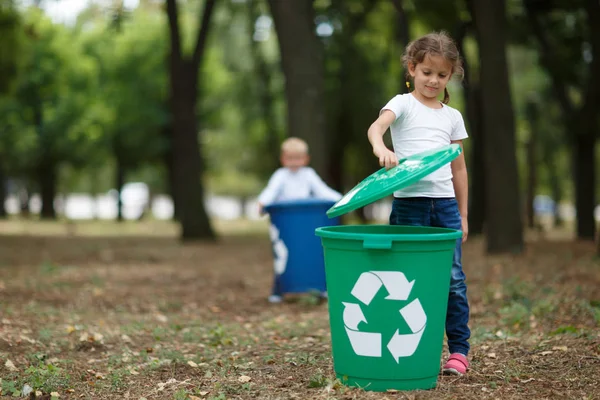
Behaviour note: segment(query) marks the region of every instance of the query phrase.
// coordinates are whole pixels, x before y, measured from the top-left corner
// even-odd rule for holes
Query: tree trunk
[[[347,2],[338,2],[338,12],[347,16],[347,20],[343,23],[344,29],[336,38],[339,49],[339,63],[350,66],[354,62],[354,67],[341,68],[337,76],[332,78],[338,81],[338,86],[333,96],[338,103],[338,107],[334,107],[337,113],[332,119],[332,129],[327,141],[328,155],[328,175],[330,179],[331,186],[337,190],[343,193],[345,175],[344,170],[346,151],[354,138],[366,139],[366,128],[356,123],[354,116],[358,114],[355,98],[362,95],[356,92],[357,85],[352,83],[359,82],[362,78],[356,75],[365,72],[356,67],[360,61],[357,56],[358,52],[355,43],[355,37],[364,27],[368,16],[377,4],[377,0],[368,0],[361,11],[353,12],[348,7]],[[402,22],[404,30],[406,23],[405,16],[401,7],[401,2],[396,0],[395,4],[399,18]]]
[[[488,253],[521,252],[523,248],[523,238],[518,173],[516,160],[514,118],[511,100],[506,55],[506,28],[505,3],[493,0],[473,1],[474,18],[479,42],[482,99],[483,109],[483,126],[486,133],[484,148],[484,162],[487,182],[493,183],[486,186],[486,200],[485,215]]]
[[[468,107],[467,115],[472,114],[468,117],[472,124],[471,126],[470,139],[472,143],[472,148],[470,164],[470,176],[471,188],[469,196],[470,200],[469,215],[469,235],[484,234],[485,220],[486,191],[487,189],[484,160],[485,144],[485,131],[483,127],[483,117],[482,119],[483,106],[481,103],[481,91],[479,85],[470,84],[466,89],[469,93]]]
[[[0,219],[3,219],[7,217],[7,213],[5,205],[6,200],[7,196],[6,187],[6,177],[4,169],[4,167],[1,162],[0,165]]]
[[[116,168],[115,175],[115,182],[117,193],[117,222],[123,222],[124,218],[123,217],[123,208],[122,193],[122,189],[125,183],[125,168],[121,160],[121,157],[117,156]]]
[[[544,27],[538,15],[540,10],[536,8],[537,3],[533,1],[524,1],[525,8],[532,31],[540,45],[540,61],[551,77],[555,95],[562,109],[565,132],[569,133],[568,138],[573,140],[573,158],[575,181],[575,200],[577,212],[577,237],[581,239],[594,239],[595,221],[593,214],[595,199],[595,153],[596,137],[599,126],[599,120],[590,116],[595,116],[600,105],[600,5],[597,0],[586,0],[584,4],[589,28],[589,37],[587,41],[592,52],[592,60],[589,64],[586,82],[581,86],[583,100],[581,108],[577,108],[568,95],[568,85],[563,79],[559,66],[563,65],[566,61],[557,57],[558,52],[550,39],[551,32]],[[574,136],[569,134],[575,130]]]
[[[485,214],[485,173],[483,151],[483,138],[484,130],[482,126],[482,109],[479,86],[480,79],[474,71],[465,55],[464,47],[464,43],[472,24],[462,24],[456,39],[459,50],[463,58],[464,80],[465,79],[463,92],[467,121],[469,132],[469,139],[472,143],[471,157],[468,164],[470,185],[469,196],[469,235],[473,236],[483,234]]]
[[[275,113],[275,97],[272,88],[272,68],[265,58],[260,42],[254,40],[254,25],[257,19],[260,15],[259,5],[257,0],[251,0],[248,5],[248,11],[250,26],[250,45],[252,58],[254,65],[254,70],[260,83],[258,87],[258,97],[260,105],[260,111],[263,119],[266,123],[266,133],[265,154],[279,154],[280,148],[280,131]],[[279,157],[269,157],[264,169],[271,172],[279,167]]]
[[[202,14],[193,54],[189,57],[185,57],[182,52],[176,0],[167,0],[167,11],[169,23],[171,45],[170,52],[170,93],[172,124],[173,178],[174,188],[173,192],[178,216],[182,227],[181,240],[207,239],[214,240],[215,234],[206,210],[204,199],[202,152],[196,110],[197,101],[199,96],[198,89],[198,78],[199,68],[202,63],[211,16],[216,0],[206,0]]]
[[[405,9],[404,8],[404,0],[391,0],[396,10],[397,21],[395,25],[395,36],[396,42],[394,45],[399,47],[403,52],[410,40],[410,31],[409,18]],[[410,91],[406,84],[405,79],[403,79],[400,84],[399,93],[409,93]],[[406,70],[405,72],[403,67],[402,70],[403,76],[406,75]]]
[[[536,155],[538,130],[538,111],[537,106],[534,101],[529,101],[526,106],[526,116],[529,123],[530,136],[526,146],[527,172],[526,199],[526,205],[525,209],[527,218],[527,224],[530,229],[535,228],[535,218],[534,201],[537,184],[537,159]]]
[[[174,71],[172,78],[173,98],[172,108],[173,124],[173,156],[174,196],[177,201],[178,216],[182,225],[182,240],[199,239],[216,239],[206,210],[204,198],[204,189],[202,183],[202,168],[200,144],[198,138],[198,126],[195,113],[197,94],[197,86],[189,83],[194,82],[198,71],[187,63],[179,64],[178,72]]]
[[[575,147],[574,151],[575,161],[575,197],[577,214],[576,218],[577,222],[577,238],[587,240],[594,240],[595,236],[595,220],[594,215],[596,186],[595,185],[595,147],[596,139],[594,134],[585,134],[582,132],[575,136]]]
[[[20,215],[21,217],[28,218],[30,215],[30,210],[29,203],[30,199],[29,192],[28,188],[26,184],[22,184],[22,185],[19,189],[18,197],[19,201],[19,205]]]
[[[560,178],[559,177],[556,166],[556,159],[553,154],[548,161],[549,162],[545,162],[549,175],[550,186],[551,196],[554,202],[553,226],[558,227],[563,225],[562,219],[559,213],[559,207],[562,200],[562,194]]]
[[[38,166],[38,182],[40,190],[42,205],[40,216],[43,219],[56,219],[56,214],[54,206],[54,201],[56,197],[57,175],[57,168],[55,163],[50,160],[45,160]]]
[[[305,139],[310,147],[311,157],[311,165],[326,182],[330,180],[327,171],[326,111],[324,101],[324,52],[323,45],[315,34],[314,13],[311,0],[296,0],[292,1],[268,0],[277,33],[281,57],[282,68],[286,79],[285,89],[287,104],[287,116],[288,136],[295,136]]]
[[[172,124],[170,121],[167,126],[164,128],[162,133],[166,138],[168,145],[163,155],[163,161],[166,169],[167,181],[167,187],[168,193],[171,198],[173,205],[174,212],[173,215],[173,220],[180,221],[178,214],[178,207],[177,200],[175,196],[175,179],[174,172],[173,141]]]

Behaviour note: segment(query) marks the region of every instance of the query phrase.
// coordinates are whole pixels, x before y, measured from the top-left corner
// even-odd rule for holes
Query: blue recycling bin
[[[265,207],[265,211],[270,215],[270,236],[272,244],[274,257],[274,270],[276,291],[282,295],[288,293],[305,293],[315,291],[326,293],[325,271],[323,249],[319,238],[314,235],[315,229],[324,226],[332,226],[341,224],[339,218],[327,218],[326,211],[336,203],[328,200],[314,199],[304,199],[300,200],[277,202]]]

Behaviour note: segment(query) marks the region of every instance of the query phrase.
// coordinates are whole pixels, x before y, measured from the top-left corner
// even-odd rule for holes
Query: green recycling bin
[[[430,389],[436,387],[442,352],[452,261],[457,240],[463,232],[451,229],[426,227],[378,225],[347,225],[317,228],[316,235],[321,237],[324,253],[334,369],[342,383],[372,391]],[[338,216],[379,199],[415,182],[457,157],[462,150],[457,144],[419,154],[399,161],[399,165],[389,170],[381,169],[361,182],[327,212],[330,217]]]

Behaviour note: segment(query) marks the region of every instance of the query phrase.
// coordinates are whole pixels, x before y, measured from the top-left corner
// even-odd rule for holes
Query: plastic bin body
[[[435,387],[440,370],[452,261],[456,242],[462,233],[451,229],[425,227],[378,225],[351,225],[316,229],[316,234],[322,238],[329,300],[329,308],[334,368],[337,376],[344,384],[374,391],[428,389]]]
[[[269,214],[271,223],[270,232],[274,255],[275,284],[279,294],[293,293],[326,292],[326,285],[323,250],[320,239],[313,234],[318,227],[339,225],[339,218],[329,219],[325,213],[335,202],[326,200],[314,199],[279,202],[270,205],[265,208]]]

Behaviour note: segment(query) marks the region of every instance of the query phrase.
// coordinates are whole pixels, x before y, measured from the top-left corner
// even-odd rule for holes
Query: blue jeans
[[[390,225],[401,225],[426,226],[448,228],[461,230],[461,218],[458,208],[458,204],[455,198],[436,198],[416,197],[414,198],[394,198],[390,220]],[[467,355],[470,348],[469,342],[470,330],[468,326],[469,314],[469,306],[467,298],[467,287],[465,283],[465,275],[462,268],[462,239],[457,239],[452,266],[446,321],[446,334],[450,353],[460,353]]]

